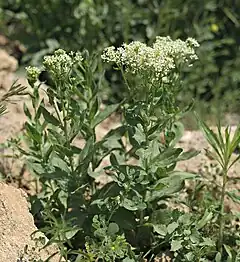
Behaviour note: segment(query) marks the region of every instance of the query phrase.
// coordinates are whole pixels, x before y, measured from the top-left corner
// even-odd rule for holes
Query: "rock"
[[[6,51],[9,55],[14,57],[19,62],[20,62],[23,56],[26,51],[26,50],[25,46],[18,41],[17,40],[13,41],[9,39],[5,36],[0,34],[0,48]]]
[[[12,73],[16,71],[18,64],[17,60],[13,57],[9,55],[6,51],[0,49],[0,91],[2,87],[4,90],[9,89],[13,81],[13,75]]]
[[[11,134],[19,133],[25,120],[26,120],[25,116],[23,112],[23,104],[27,100],[22,96],[16,96],[10,99],[12,101],[8,101],[7,108],[8,113],[0,117],[0,143],[5,142],[7,138],[9,138]],[[27,80],[17,77],[14,72],[16,71],[18,64],[17,60],[13,57],[8,54],[5,50],[0,49],[0,98],[10,89],[14,81],[14,80],[18,80],[17,83],[27,87]]]
[[[0,261],[16,262],[21,261],[29,261],[34,258],[37,260],[41,258],[44,261],[51,255],[58,252],[57,248],[54,246],[50,246],[39,251],[40,245],[36,250],[36,243],[31,238],[32,233],[37,230],[33,218],[28,209],[28,205],[24,191],[5,184],[0,182]],[[21,254],[23,254],[24,248],[28,246],[29,253],[24,255],[24,259],[20,260]],[[57,255],[50,259],[50,261],[57,262],[59,261],[59,256]],[[40,236],[46,238],[39,233],[38,237]]]
[[[0,62],[1,60],[0,67],[0,71],[13,72],[17,69],[18,63],[16,59],[8,54],[6,51],[2,50],[0,50]]]
[[[3,47],[8,45],[9,44],[9,40],[3,35],[0,35],[0,46]]]

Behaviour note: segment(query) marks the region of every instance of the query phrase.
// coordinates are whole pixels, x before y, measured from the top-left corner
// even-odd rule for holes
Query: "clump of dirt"
[[[13,41],[9,39],[5,36],[0,34],[0,48],[6,51],[8,54],[12,56],[19,61],[21,61],[23,55],[26,51],[26,49],[23,44],[22,44],[18,41],[17,40]]]
[[[13,78],[13,74],[12,73],[16,71],[18,65],[18,61],[13,57],[8,54],[5,50],[0,49],[0,89],[6,89],[10,86],[11,86]]]
[[[26,119],[23,110],[23,103],[27,101],[27,97],[20,96],[15,98],[11,99],[11,103],[8,103],[7,110],[8,108],[8,114],[1,116],[0,121],[0,144],[7,140],[12,134],[16,134],[20,131],[25,120]],[[18,61],[14,57],[9,55],[4,49],[0,49],[0,98],[4,94],[9,90],[13,83],[13,82],[17,80],[17,84],[20,84],[27,87],[27,83],[26,79],[17,77],[15,73],[17,69],[18,65]]]
[[[36,249],[36,243],[31,237],[32,233],[37,230],[32,216],[29,212],[28,208],[28,204],[26,198],[26,194],[23,190],[14,188],[13,186],[7,185],[3,183],[0,183],[0,251],[0,261],[16,262],[19,261],[28,261],[27,259],[31,258],[46,260],[49,256],[53,254],[59,252],[55,246],[50,246],[41,250],[42,245],[38,245]],[[54,262],[59,261],[59,257],[57,255],[50,259]],[[22,255],[27,244],[29,250],[28,254]],[[38,235],[37,238],[44,238],[44,235]],[[19,260],[23,256],[25,260]]]

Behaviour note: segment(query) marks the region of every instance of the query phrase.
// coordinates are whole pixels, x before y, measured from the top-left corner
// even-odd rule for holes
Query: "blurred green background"
[[[21,62],[23,64],[38,64],[42,56],[60,47],[69,50],[82,50],[86,48],[89,52],[102,51],[104,47],[111,45],[119,46],[124,42],[135,40],[145,41],[150,44],[157,35],[165,36],[170,35],[173,39],[180,38],[184,40],[189,36],[197,39],[201,45],[198,51],[199,59],[189,71],[184,74],[184,88],[179,97],[179,102],[185,105],[195,98],[195,108],[203,114],[217,115],[221,112],[239,112],[240,84],[240,0],[94,0],[37,0],[0,0],[0,31],[11,39],[18,40],[28,48]],[[121,99],[124,94],[124,90],[117,74],[110,70],[106,74],[106,80],[104,85],[103,92],[109,102],[114,102]]]

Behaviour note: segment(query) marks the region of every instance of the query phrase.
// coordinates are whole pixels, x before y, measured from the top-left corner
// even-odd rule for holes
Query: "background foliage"
[[[170,35],[173,39],[180,38],[186,39],[188,35],[196,38],[201,44],[199,51],[199,60],[195,70],[190,72],[184,81],[185,88],[178,98],[185,103],[194,97],[203,102],[208,109],[209,105],[219,113],[220,106],[225,110],[237,110],[240,78],[238,71],[240,63],[240,55],[239,48],[240,16],[238,12],[240,8],[240,1],[234,0],[149,0],[100,0],[96,1],[90,0],[54,0],[48,1],[42,0],[38,1],[32,0],[13,0],[5,1],[1,0],[0,5],[1,28],[9,36],[22,41],[28,48],[28,53],[25,57],[26,62],[30,57],[36,65],[43,55],[52,51],[60,46],[68,50],[81,50],[86,48],[90,51],[102,50],[106,46],[113,45],[118,46],[131,40],[139,40],[152,43],[156,35]],[[107,99],[111,101],[122,99],[124,89],[118,76],[111,69],[106,77],[111,86],[111,96]],[[36,53],[33,57],[29,54]]]

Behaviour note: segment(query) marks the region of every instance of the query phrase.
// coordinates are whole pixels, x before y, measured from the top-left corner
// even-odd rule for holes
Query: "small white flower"
[[[27,78],[30,82],[34,82],[33,83],[37,81],[39,76],[41,72],[41,70],[40,69],[36,67],[29,66],[25,68],[27,73]]]
[[[68,75],[74,64],[81,62],[83,59],[80,53],[79,52],[75,53],[71,52],[69,55],[65,50],[61,49],[59,49],[55,51],[53,55],[49,56],[45,56],[44,59],[43,64],[46,69],[47,70],[52,73],[55,77],[59,79],[63,79]]]
[[[190,62],[197,59],[197,56],[195,52],[195,48],[199,46],[198,42],[192,38],[188,38],[185,42],[179,39],[174,41],[169,37],[162,37],[158,36],[152,47],[147,46],[147,45],[138,41],[131,42],[130,44],[124,44],[120,47],[116,49],[116,48],[112,46],[105,49],[101,57],[104,61],[108,62],[112,62],[118,65],[123,67],[127,72],[134,74],[138,74],[144,78],[148,78],[152,83],[158,81],[175,69],[176,65],[176,62],[191,65]]]
[[[76,52],[74,57],[74,61],[75,63],[79,63],[83,61],[83,58],[80,52]]]
[[[200,46],[198,42],[193,38],[189,37],[188,39],[187,37],[186,43],[193,47],[199,48],[198,47]]]

